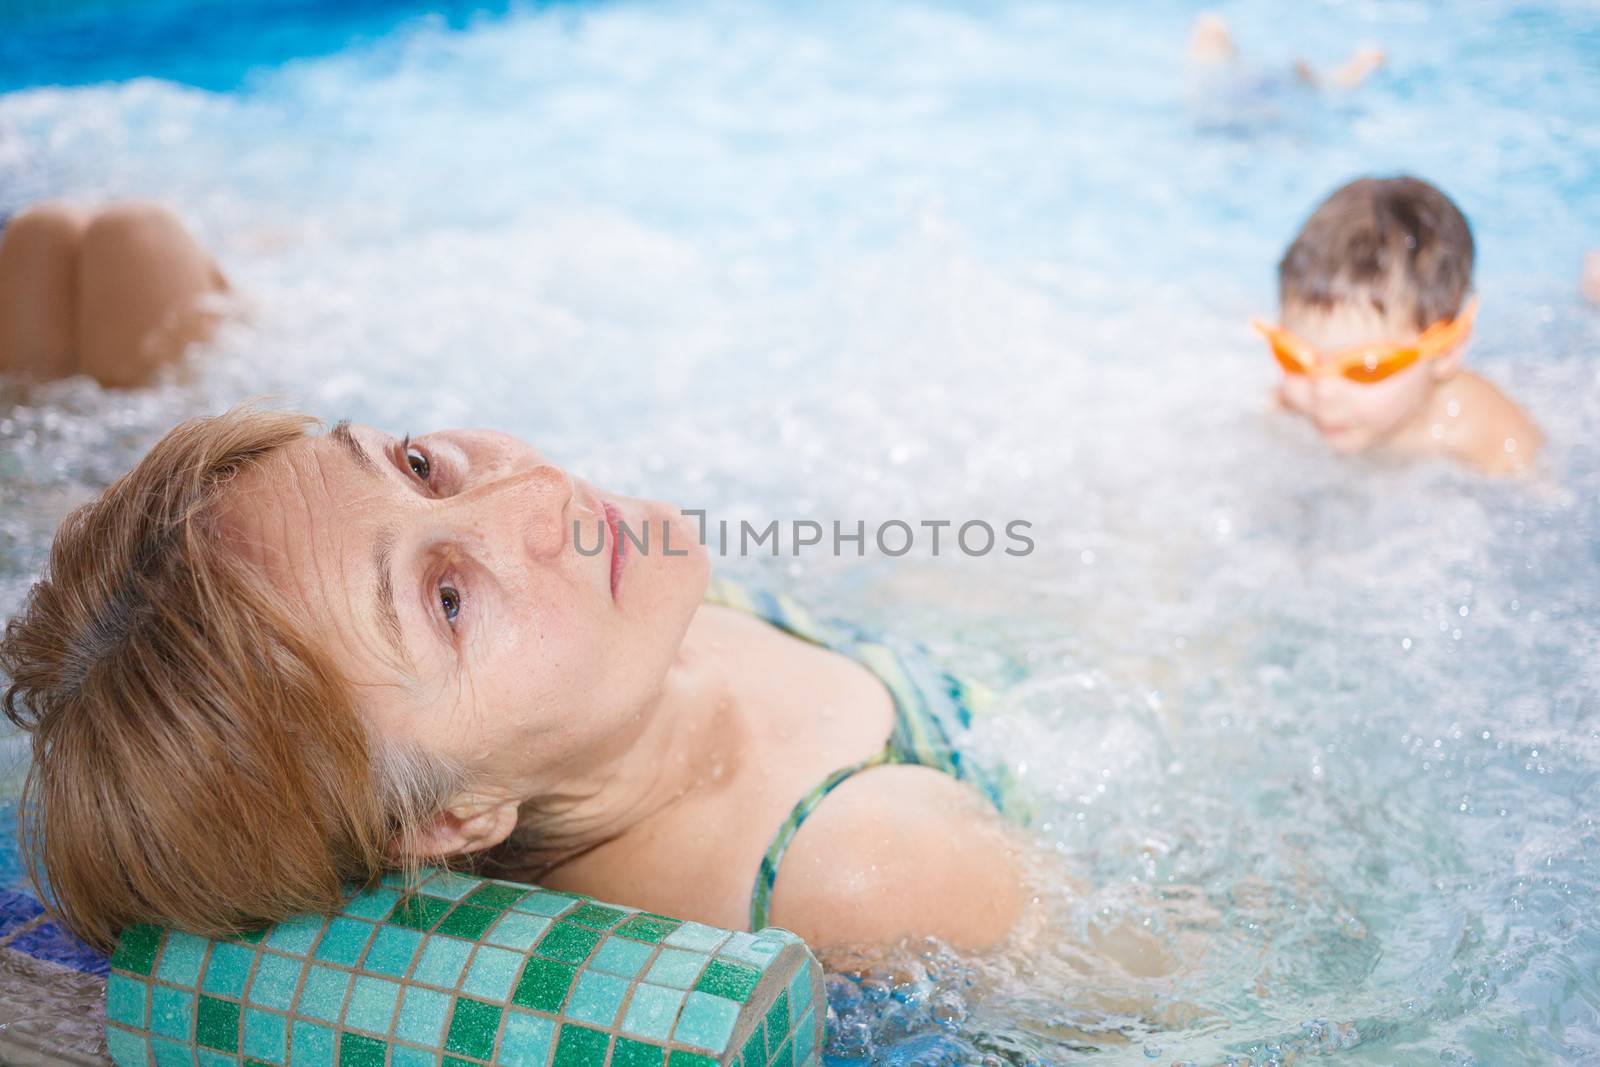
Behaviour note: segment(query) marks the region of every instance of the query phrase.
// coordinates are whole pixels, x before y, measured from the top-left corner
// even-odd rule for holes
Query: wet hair
[[[1475,246],[1469,224],[1455,204],[1435,186],[1414,177],[1360,178],[1336,190],[1316,208],[1294,239],[1278,264],[1280,305],[1326,309],[1349,303],[1369,305],[1382,314],[1396,313],[1410,318],[1419,330],[1459,313],[1471,288]]]
[[[87,942],[106,949],[127,924],[148,920],[211,936],[240,931],[301,912],[335,910],[350,882],[367,883],[413,852],[411,835],[453,796],[460,777],[446,762],[368,735],[353,704],[352,689],[296,624],[296,613],[222,534],[222,507],[235,477],[306,434],[313,419],[241,406],[223,415],[187,421],[168,433],[133,470],[65,520],[55,537],[46,568],[0,640],[0,668],[8,677],[0,708],[31,735],[33,757],[18,819],[29,874],[57,917]]]

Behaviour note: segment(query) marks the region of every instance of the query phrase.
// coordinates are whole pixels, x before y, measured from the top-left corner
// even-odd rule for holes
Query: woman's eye
[[[460,611],[460,596],[457,590],[451,586],[441,585],[438,591],[441,608],[447,621],[453,625]]]
[[[414,475],[424,482],[428,480],[431,470],[431,465],[426,455],[414,448],[407,448],[405,455],[408,466]]]

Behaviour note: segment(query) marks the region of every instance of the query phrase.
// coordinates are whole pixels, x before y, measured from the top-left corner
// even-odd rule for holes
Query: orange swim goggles
[[[1479,302],[1474,298],[1456,317],[1434,323],[1412,341],[1378,343],[1349,349],[1320,362],[1315,349],[1289,330],[1255,317],[1250,324],[1266,338],[1273,355],[1285,373],[1293,375],[1325,376],[1340,375],[1351,381],[1368,384],[1383,380],[1415,364],[1445,355],[1462,343],[1470,334]]]

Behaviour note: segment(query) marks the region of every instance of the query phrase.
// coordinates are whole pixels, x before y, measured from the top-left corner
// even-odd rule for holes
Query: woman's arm
[[[1002,821],[971,787],[930,768],[888,765],[860,773],[839,787],[805,822],[781,863],[772,901],[772,922],[800,934],[835,969],[871,969],[888,947],[905,940],[933,937],[957,949],[981,951],[1002,948],[1026,953],[1076,936],[1062,926],[1063,904],[1088,892],[1054,857],[1037,850],[1019,830]],[[1179,964],[1169,945],[1151,931],[1125,920],[1106,926],[1095,924],[1079,947],[1090,958],[1130,979],[1150,979],[1170,974]]]
[[[928,767],[884,766],[861,772],[837,788],[804,823],[784,857],[774,889],[771,912],[773,923],[798,933],[820,951],[841,947],[892,944],[907,938],[935,937],[958,948],[985,949],[1000,945],[1017,926],[1027,904],[1022,847],[971,787]]]

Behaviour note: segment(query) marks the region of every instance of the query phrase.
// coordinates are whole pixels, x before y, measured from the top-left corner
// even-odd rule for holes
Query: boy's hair
[[[1471,288],[1475,244],[1468,222],[1456,205],[1439,189],[1420,179],[1405,176],[1385,179],[1361,178],[1342,186],[1321,203],[1300,230],[1278,265],[1280,304],[1325,309],[1348,303],[1369,304],[1385,315],[1394,311],[1411,317],[1419,331],[1459,313]]]

